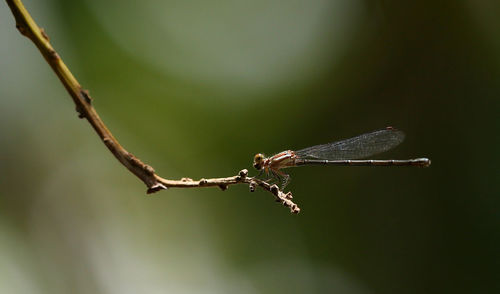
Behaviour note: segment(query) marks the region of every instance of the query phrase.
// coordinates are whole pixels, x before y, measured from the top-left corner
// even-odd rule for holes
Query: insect
[[[403,141],[405,136],[403,132],[392,127],[387,128],[360,135],[355,137],[334,142],[310,147],[295,151],[289,150],[284,151],[267,158],[263,154],[259,153],[254,156],[253,166],[260,172],[259,176],[264,172],[282,183],[282,189],[286,187],[291,177],[280,170],[282,169],[297,166],[310,165],[328,165],[351,166],[410,166],[427,167],[431,165],[431,160],[427,158],[421,158],[401,160],[391,159],[387,160],[361,159],[392,149],[398,145]]]

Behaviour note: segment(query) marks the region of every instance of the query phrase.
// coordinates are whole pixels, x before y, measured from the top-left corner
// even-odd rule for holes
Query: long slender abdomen
[[[305,159],[296,159],[294,163],[298,166],[305,165],[327,165],[350,166],[415,166],[426,167],[430,166],[431,162],[428,158],[416,158],[418,159],[398,160],[327,160]]]

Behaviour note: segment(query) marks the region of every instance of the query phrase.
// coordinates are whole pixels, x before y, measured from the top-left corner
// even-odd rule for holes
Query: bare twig
[[[292,196],[291,192],[285,193],[279,189],[277,185],[272,185],[265,181],[252,177],[248,177],[248,170],[241,170],[238,175],[230,177],[222,178],[201,179],[197,181],[186,178],[179,180],[171,180],[165,179],[157,175],[152,167],[144,163],[136,157],[124,149],[114,137],[103,122],[92,105],[92,100],[88,91],[82,88],[81,86],[49,42],[49,38],[45,31],[36,24],[20,0],[6,0],[16,20],[16,27],[22,34],[30,39],[37,47],[47,62],[52,68],[74,101],[79,117],[87,119],[106,146],[119,161],[131,172],[145,183],[148,189],[147,194],[152,193],[169,188],[185,188],[218,187],[225,191],[229,185],[238,184],[248,184],[251,191],[254,191],[256,186],[258,186],[274,195],[277,201],[290,208],[291,212],[298,213],[301,209],[291,200]]]

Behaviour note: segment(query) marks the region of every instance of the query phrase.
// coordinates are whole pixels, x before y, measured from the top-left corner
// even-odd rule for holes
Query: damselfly
[[[310,147],[296,151],[288,150],[279,153],[267,158],[261,153],[255,155],[253,166],[258,170],[265,173],[282,182],[282,189],[289,183],[290,176],[282,172],[281,169],[291,167],[306,165],[329,165],[352,166],[409,166],[428,167],[431,163],[430,159],[426,158],[421,158],[402,160],[396,160],[392,159],[386,160],[362,159],[391,149],[398,145],[403,141],[405,136],[403,132],[391,127],[390,127],[348,139]]]

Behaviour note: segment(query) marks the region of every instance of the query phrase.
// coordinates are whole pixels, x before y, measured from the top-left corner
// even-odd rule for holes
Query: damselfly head
[[[254,161],[253,165],[257,170],[261,170],[263,167],[264,159],[264,155],[260,153],[259,153],[254,156]]]

